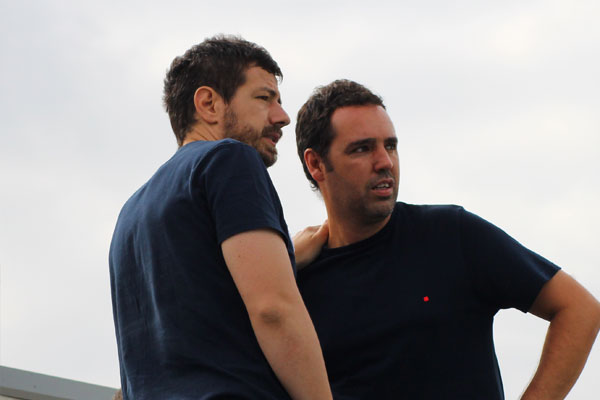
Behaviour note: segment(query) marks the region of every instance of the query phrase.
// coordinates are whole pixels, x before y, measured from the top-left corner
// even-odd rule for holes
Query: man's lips
[[[378,179],[371,187],[371,191],[372,189],[377,195],[386,197],[392,195],[394,190],[394,179],[390,178]]]
[[[274,130],[267,132],[264,133],[263,136],[264,137],[270,140],[274,146],[275,146],[281,137],[282,135],[281,130],[277,129],[278,130]]]

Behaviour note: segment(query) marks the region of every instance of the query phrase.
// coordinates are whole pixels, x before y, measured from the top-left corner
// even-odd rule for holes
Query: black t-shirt
[[[374,236],[348,246],[324,250],[316,261],[298,274],[298,284],[318,333],[335,399],[410,399],[462,399],[492,400],[504,398],[502,384],[492,338],[493,317],[500,308],[516,307],[526,312],[545,283],[558,271],[558,267],[522,246],[498,228],[458,206],[419,206],[397,203],[389,223]]]
[[[112,241],[109,258],[112,296],[123,391],[126,399],[284,399],[289,398],[267,362],[257,342],[244,305],[224,261],[220,245],[224,240],[238,233],[261,228],[272,229],[280,233],[285,242],[294,268],[293,250],[279,199],[263,163],[254,148],[233,140],[192,142],[181,148],[128,200],[120,214]]]

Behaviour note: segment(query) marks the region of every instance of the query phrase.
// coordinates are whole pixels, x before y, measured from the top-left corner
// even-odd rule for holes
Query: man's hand
[[[316,259],[328,239],[329,230],[328,227],[328,221],[326,220],[321,226],[310,226],[294,235],[293,240],[295,251],[296,265],[297,269],[302,269]]]

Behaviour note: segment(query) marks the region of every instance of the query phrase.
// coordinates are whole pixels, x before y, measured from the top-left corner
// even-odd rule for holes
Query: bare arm
[[[293,239],[295,251],[296,265],[298,269],[302,269],[313,261],[319,254],[327,241],[329,231],[327,219],[321,226],[310,226],[294,235]]]
[[[575,383],[583,368],[600,327],[600,305],[589,292],[566,273],[559,271],[544,287],[531,307],[530,312],[539,317],[551,321],[547,334],[538,368],[531,382],[522,396],[522,400],[545,400],[564,399],[567,394]]]
[[[247,309],[258,343],[276,375],[293,399],[332,399],[321,349],[314,327],[298,290],[284,242],[278,234],[270,230],[254,230],[233,236],[222,243],[222,249],[226,263]]]

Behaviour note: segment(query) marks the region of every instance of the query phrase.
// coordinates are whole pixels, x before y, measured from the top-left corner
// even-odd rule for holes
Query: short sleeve
[[[215,224],[218,242],[221,243],[228,238],[242,232],[258,229],[269,228],[279,232],[287,243],[288,237],[287,227],[282,225],[283,215],[279,199],[264,165],[257,151],[248,145],[236,141],[228,140],[215,147],[200,166],[200,184],[206,197],[207,204]]]
[[[479,217],[461,208],[460,224],[462,252],[476,292],[478,296],[497,308],[517,308],[524,312],[528,311],[542,288],[556,273],[560,268],[543,257],[526,248],[499,228]]]

